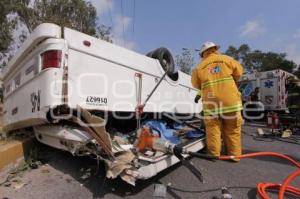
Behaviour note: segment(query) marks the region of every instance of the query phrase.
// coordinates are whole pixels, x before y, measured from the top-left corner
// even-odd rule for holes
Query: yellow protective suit
[[[241,155],[241,126],[243,121],[240,112],[242,109],[241,95],[235,83],[241,76],[243,72],[243,69],[239,62],[228,56],[215,52],[209,55],[205,58],[202,61],[192,72],[192,85],[196,88],[200,90],[202,94],[203,110],[205,118],[206,131],[207,135],[207,143],[208,153],[216,156],[220,156],[221,150],[221,129],[223,129],[223,137],[227,149],[228,155]]]

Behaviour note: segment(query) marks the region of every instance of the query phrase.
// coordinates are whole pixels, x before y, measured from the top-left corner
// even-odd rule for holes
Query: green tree
[[[111,37],[111,28],[104,25],[97,26],[96,19],[97,21],[97,15],[95,7],[89,2],[82,0],[34,0],[32,4],[30,0],[0,0],[0,18],[1,22],[0,43],[0,47],[1,51],[0,55],[8,57],[11,53],[7,52],[12,42],[12,34],[16,27],[16,23],[22,24],[28,30],[22,30],[19,43],[22,43],[26,38],[28,33],[30,34],[40,23],[54,23],[61,26],[71,28],[107,41],[112,42]],[[15,16],[14,21],[8,19],[9,14]]]
[[[226,49],[225,54],[229,56],[235,58],[233,59],[239,60],[238,52],[238,48],[237,50],[234,46],[229,46],[227,50]]]
[[[193,52],[189,49],[183,49],[182,53],[180,55],[176,55],[175,58],[175,63],[178,68],[183,72],[187,74],[190,74],[191,72],[191,70],[195,63],[194,60]]]
[[[101,25],[96,28],[96,32],[95,36],[98,38],[108,42],[113,43],[112,36],[111,37],[112,28],[104,25]]]
[[[4,1],[0,1],[0,22],[1,26],[0,33],[0,51],[2,52],[7,50],[9,45],[12,40],[12,36],[11,33],[13,29],[13,24],[9,22],[7,15],[8,15],[11,9],[9,5],[8,3],[7,5],[8,0],[2,0]]]
[[[13,3],[9,0],[4,0],[0,1],[0,26],[1,24],[0,33],[0,59],[2,63],[5,59],[5,58],[9,57],[8,51],[10,50],[10,45],[13,39],[12,33],[16,26],[16,21],[13,17],[12,15],[13,9]]]
[[[20,0],[15,5],[15,11],[18,15],[20,19],[26,26],[30,34],[31,31],[37,26],[42,23],[48,22],[49,23],[54,23],[61,26],[72,28],[90,35],[95,35],[96,31],[96,15],[97,15],[95,7],[89,2],[82,0],[35,0],[32,7],[28,6],[27,2]]]
[[[233,46],[229,46],[225,53],[226,54],[232,57],[237,60],[241,61],[241,62],[246,59],[247,54],[250,52],[250,49],[248,45],[247,44],[243,44],[238,48],[237,48]]]
[[[265,71],[277,69],[281,69],[292,73],[297,66],[293,61],[287,59],[286,56],[288,56],[284,53],[267,52],[263,52],[259,50],[251,50],[249,46],[246,44],[244,44],[237,48],[233,46],[229,46],[225,53],[226,54],[240,61],[246,69],[247,70],[252,70],[254,69],[260,71]]]

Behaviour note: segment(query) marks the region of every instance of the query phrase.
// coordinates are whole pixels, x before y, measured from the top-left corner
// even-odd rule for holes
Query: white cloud
[[[285,47],[285,51],[287,54],[287,58],[293,60],[295,63],[300,64],[300,50],[299,46],[295,43],[290,43]]]
[[[132,22],[132,20],[130,17],[117,15],[114,19],[114,25],[112,29],[113,39],[114,43],[115,43],[118,45],[120,45],[130,49],[134,49],[135,45],[135,43],[126,39],[126,32],[130,26]]]
[[[91,2],[95,7],[97,11],[97,15],[101,18],[105,14],[109,15],[106,17],[111,17],[112,22],[112,37],[113,43],[114,43],[120,46],[124,46],[125,48],[134,49],[136,45],[135,44],[134,42],[127,39],[126,38],[126,33],[131,26],[132,22],[131,18],[127,16],[123,16],[123,18],[121,14],[115,13],[118,12],[118,9],[115,10],[114,7],[113,0],[85,0]]]
[[[105,13],[110,11],[111,9],[112,11],[113,5],[113,0],[87,0],[87,1],[92,3],[95,8],[96,8],[98,16],[99,16]]]
[[[123,17],[119,15],[115,17],[114,22],[113,33],[117,35],[121,35],[123,34],[123,30],[126,31],[131,23],[131,18],[126,16]]]
[[[262,21],[258,19],[254,19],[256,20],[250,20],[245,23],[241,28],[240,36],[245,37],[252,38],[256,38],[265,33],[266,30],[264,26],[263,25]]]
[[[300,27],[294,35],[294,38],[300,38]]]

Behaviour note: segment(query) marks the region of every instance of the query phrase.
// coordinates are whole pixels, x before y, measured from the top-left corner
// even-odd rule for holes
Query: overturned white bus
[[[128,180],[127,175],[135,179],[139,178],[143,179],[148,178],[179,161],[175,156],[158,153],[149,156],[147,150],[133,154],[138,136],[136,132],[139,125],[143,126],[143,122],[149,119],[163,119],[170,128],[169,120],[162,117],[160,113],[171,114],[182,118],[189,123],[193,123],[202,109],[201,104],[194,103],[194,98],[197,92],[190,83],[190,76],[175,69],[173,58],[167,49],[161,48],[151,52],[146,56],[90,36],[68,28],[58,26],[54,24],[40,24],[27,39],[10,62],[8,66],[4,68],[2,75],[4,90],[4,104],[3,108],[4,122],[4,129],[9,132],[29,127],[33,127],[37,139],[41,142],[57,148],[71,152],[75,155],[93,155],[106,161],[111,166],[113,161],[109,157],[117,158],[120,153],[131,153],[128,163],[118,175],[111,171],[108,177],[115,177],[119,175],[128,182],[133,183],[134,180]],[[179,142],[192,151],[203,149],[203,135],[190,138],[177,134],[178,130],[173,128],[174,134],[178,135]],[[157,83],[161,83],[144,107],[140,119],[136,117],[137,108],[145,101]],[[134,131],[133,139],[124,139]],[[133,165],[132,161],[138,161],[138,164]]]

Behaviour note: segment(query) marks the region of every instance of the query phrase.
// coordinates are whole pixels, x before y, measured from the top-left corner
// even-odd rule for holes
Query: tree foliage
[[[249,46],[246,44],[242,44],[241,46],[237,48],[233,46],[229,46],[225,53],[226,54],[240,61],[246,69],[247,70],[268,71],[266,70],[281,69],[292,73],[297,66],[293,61],[287,59],[286,56],[288,56],[284,53],[267,52],[263,52],[259,50],[251,50]]]
[[[178,68],[183,72],[189,74],[191,73],[191,70],[195,63],[194,60],[193,52],[189,49],[183,49],[182,53],[178,55],[175,56],[175,63]]]
[[[0,3],[0,26],[1,24],[0,33],[0,50],[1,54],[5,53],[8,50],[13,38],[12,35],[12,33],[15,27],[16,23],[17,22],[10,17],[10,15],[13,10],[13,5],[10,0],[1,0]]]
[[[20,39],[20,44],[24,41],[28,33],[31,33],[40,23],[54,23],[60,26],[71,28],[107,41],[112,42],[111,37],[111,28],[104,25],[97,25],[97,15],[95,7],[89,2],[82,0],[11,0],[0,0],[0,20],[1,24],[0,41],[0,48],[2,57],[7,55],[9,47],[12,43],[13,37],[13,32],[16,31],[21,32]],[[16,30],[16,24],[23,24],[23,30]],[[10,15],[17,16],[12,20],[8,20]]]
[[[96,28],[96,32],[95,36],[98,38],[108,42],[113,43],[112,37],[111,36],[112,28],[104,25],[101,25]]]
[[[14,6],[14,10],[19,17],[20,21],[24,23],[30,34],[31,31],[37,26],[42,23],[48,22],[49,23],[54,23],[61,26],[72,28],[78,30],[87,34],[94,35],[96,31],[96,10],[90,2],[86,2],[82,0],[35,0],[32,6],[28,5],[30,1],[26,0],[11,0],[15,1]]]

